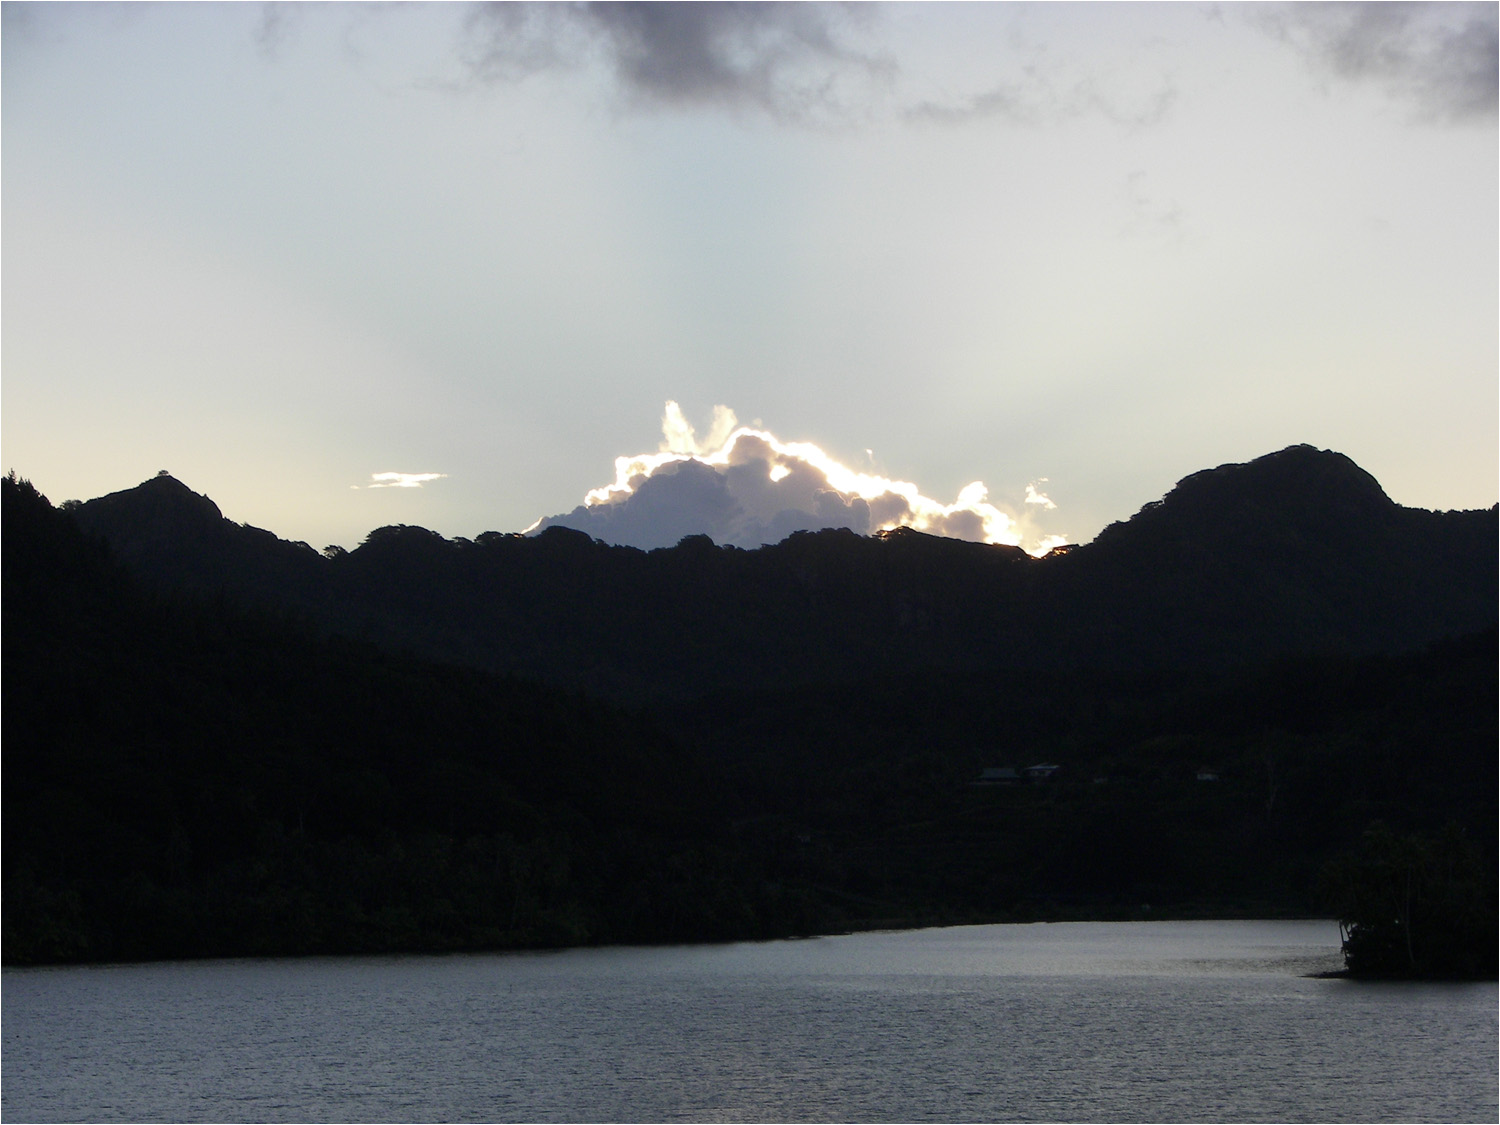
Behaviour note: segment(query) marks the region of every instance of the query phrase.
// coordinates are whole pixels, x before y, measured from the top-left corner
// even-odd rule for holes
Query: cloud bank
[[[607,542],[650,550],[674,545],[687,535],[706,534],[719,544],[750,548],[778,542],[797,531],[844,527],[864,536],[903,525],[933,534],[972,541],[1018,545],[1038,555],[1066,541],[1063,536],[1038,534],[1028,516],[1017,516],[994,505],[981,481],[968,484],[951,505],[923,496],[914,484],[850,470],[810,442],[783,442],[767,431],[741,426],[730,409],[716,405],[708,434],[700,439],[676,402],[667,402],[662,422],[663,440],[657,453],[617,458],[615,482],[592,490],[573,512],[541,519],[527,533],[553,526],[571,527]],[[1027,486],[1026,506],[1046,509],[1056,506],[1032,483]]]

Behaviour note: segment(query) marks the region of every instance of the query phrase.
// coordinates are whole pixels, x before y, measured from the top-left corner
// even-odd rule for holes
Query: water
[[[212,962],[4,971],[0,1112],[9,1121],[167,1120],[594,1121],[1420,1120],[1493,1121],[1498,1118],[1496,985],[1361,984],[1306,975],[1339,967],[1337,927],[1330,922],[1179,922],[978,926],[757,944],[471,956]]]

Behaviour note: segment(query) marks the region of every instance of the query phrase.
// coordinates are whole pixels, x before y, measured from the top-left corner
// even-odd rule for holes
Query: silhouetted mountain
[[[1016,549],[943,539],[904,530],[864,538],[847,531],[803,532],[753,552],[715,545],[705,536],[688,536],[677,547],[648,552],[606,545],[559,526],[532,537],[486,533],[470,543],[405,525],[378,529],[355,551],[331,558],[224,519],[211,503],[166,476],[78,507],[80,526],[105,538],[137,575],[157,586],[220,593],[240,602],[275,608],[384,646],[623,699],[679,698],[752,683],[772,689],[923,669],[1131,668],[1226,666],[1288,653],[1359,654],[1400,651],[1493,625],[1497,612],[1497,510],[1438,513],[1401,508],[1343,455],[1297,446],[1253,461],[1196,473],[1125,523],[1111,525],[1092,543],[1036,561]]]
[[[1049,571],[1050,592],[1071,610],[1070,626],[1082,644],[1109,656],[1108,663],[1135,666],[1228,664],[1286,653],[1365,653],[1398,651],[1493,625],[1497,612],[1497,510],[1440,513],[1402,508],[1391,502],[1375,480],[1344,456],[1302,445],[1243,464],[1225,465],[1184,478],[1160,503],[1150,504],[1128,522],[1109,525],[1093,542],[1071,552]]]
[[[1216,470],[1089,546],[1050,559],[903,532],[865,540],[846,532],[804,534],[762,551],[721,550],[701,536],[652,554],[605,546],[569,530],[451,542],[418,527],[380,528],[357,551],[330,559],[224,520],[212,503],[165,478],[104,500],[147,585],[24,481],[0,480],[3,499],[4,957],[10,962],[748,938],[873,926],[1080,917],[1306,915],[1319,869],[1378,819],[1398,833],[1469,840],[1466,864],[1487,877],[1432,885],[1490,890],[1463,905],[1473,932],[1494,935],[1497,647],[1492,613],[1486,631],[1391,656],[1306,655],[1243,663],[1256,634],[1235,606],[1199,631],[1177,625],[1185,644],[1241,635],[1240,664],[1149,663],[1141,645],[1116,649],[1142,666],[1100,671],[1099,651],[1066,661],[1102,575],[1172,595],[1194,559],[1235,576],[1214,538],[1246,553],[1261,547],[1229,526],[1251,505],[1295,496],[1254,485],[1259,463]],[[1346,522],[1343,572],[1368,585],[1416,526],[1437,528],[1443,562],[1428,578],[1462,589],[1467,568],[1494,571],[1494,513],[1405,513],[1340,468],[1353,490],[1282,521],[1283,543],[1354,502],[1372,510]],[[627,711],[577,693],[407,656],[331,633],[352,626],[396,646],[449,649],[559,679],[635,695],[695,697]],[[1356,619],[1368,609],[1356,598],[1318,608],[1343,587],[1302,575],[1302,603],[1316,619]],[[982,771],[1044,764],[1035,781],[976,786]],[[1110,629],[1152,606],[1126,586]],[[1177,547],[1163,558],[1137,530],[1153,520]],[[1405,625],[1339,644],[1407,642]],[[1309,455],[1289,450],[1272,473]]]
[[[215,595],[232,594],[245,601],[269,605],[279,602],[285,592],[296,591],[297,600],[319,600],[326,573],[322,556],[305,543],[284,541],[268,531],[227,520],[211,498],[195,493],[164,471],[134,488],[113,493],[70,508],[84,531],[104,539],[119,560],[158,589]]]
[[[670,740],[650,721],[556,690],[400,657],[339,639],[321,640],[285,623],[200,598],[144,592],[101,545],[24,481],[2,480],[4,553],[4,954],[7,962],[523,946],[784,933],[810,925],[776,901],[757,906],[759,878],[733,888],[729,904],[698,882],[731,861],[717,858],[723,820],[697,754]],[[227,534],[203,499],[164,479],[147,486],[148,504],[169,497],[152,529],[189,530],[210,547]]]

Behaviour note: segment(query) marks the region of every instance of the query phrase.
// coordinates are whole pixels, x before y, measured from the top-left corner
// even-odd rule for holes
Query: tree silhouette
[[[1351,975],[1369,977],[1468,978],[1496,976],[1497,950],[1496,884],[1494,862],[1486,863],[1474,843],[1454,824],[1433,839],[1419,834],[1397,836],[1381,821],[1368,827],[1358,849],[1328,863],[1321,874],[1324,893],[1339,916],[1346,965]]]

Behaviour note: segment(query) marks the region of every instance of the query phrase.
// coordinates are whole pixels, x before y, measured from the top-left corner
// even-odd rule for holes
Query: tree
[[[1497,974],[1496,883],[1494,865],[1457,825],[1451,824],[1436,839],[1417,834],[1398,836],[1379,821],[1366,829],[1359,849],[1329,862],[1321,873],[1322,893],[1339,917],[1346,967],[1353,976],[1395,978],[1494,978]]]

